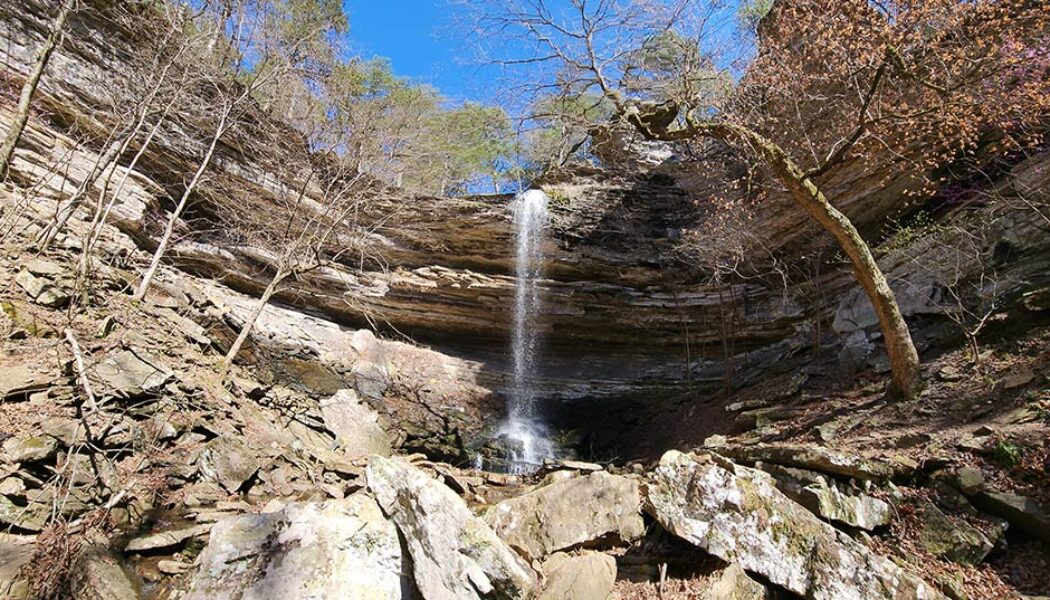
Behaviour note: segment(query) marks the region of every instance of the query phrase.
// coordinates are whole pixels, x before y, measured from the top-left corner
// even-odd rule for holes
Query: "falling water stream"
[[[512,343],[513,379],[510,390],[507,417],[496,435],[509,438],[513,452],[510,460],[517,465],[516,470],[530,470],[555,453],[545,425],[536,410],[536,392],[533,385],[541,340],[538,318],[542,310],[543,297],[539,282],[543,275],[544,267],[543,249],[546,232],[549,225],[548,198],[543,191],[529,190],[516,195],[513,218],[516,243],[515,276],[516,280]]]

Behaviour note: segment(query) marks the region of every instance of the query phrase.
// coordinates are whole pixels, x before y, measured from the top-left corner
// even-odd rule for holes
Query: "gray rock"
[[[18,496],[23,495],[26,490],[25,482],[20,478],[11,476],[0,480],[0,495],[9,496]]]
[[[21,436],[7,439],[2,445],[3,453],[3,459],[7,462],[16,464],[21,463],[41,462],[53,457],[58,449],[58,442],[55,438],[48,436]]]
[[[938,283],[929,279],[922,281],[916,279],[912,281],[892,282],[891,286],[903,316],[922,314],[943,314],[947,309],[943,301],[943,287]],[[841,334],[847,334],[879,324],[873,307],[863,290],[857,289],[845,296],[837,309],[832,326],[833,330]]]
[[[171,575],[178,575],[187,571],[192,566],[188,563],[175,560],[161,560],[157,562],[157,568],[162,574]]]
[[[868,530],[887,524],[893,519],[893,508],[886,502],[868,495],[844,490],[841,486],[818,473],[774,465],[761,465],[761,468],[774,476],[778,489],[794,500],[825,519]]]
[[[72,447],[77,443],[86,439],[86,432],[81,421],[77,419],[57,417],[50,417],[41,422],[40,426],[40,430],[47,435],[57,439],[63,445],[67,447]]]
[[[367,471],[368,486],[387,515],[394,520],[405,539],[412,559],[416,584],[427,600],[461,600],[486,598],[492,596],[509,599],[531,597],[536,587],[536,574],[486,523],[472,514],[462,499],[446,486],[403,460],[378,457],[372,458]]]
[[[29,600],[30,596],[29,582],[21,576],[21,569],[33,559],[33,551],[34,537],[13,535],[5,533],[0,533],[0,600]]]
[[[1033,500],[1019,495],[1004,493],[991,490],[986,490],[970,497],[971,502],[980,510],[1007,520],[1011,524],[1033,536],[1050,543],[1050,513]]]
[[[34,259],[27,262],[15,278],[16,284],[20,286],[35,303],[50,308],[59,308],[68,303],[71,297],[71,291],[62,269],[53,263],[38,259]]]
[[[79,555],[70,571],[70,587],[72,600],[137,600],[141,596],[132,581],[122,567],[117,557],[103,547],[92,546]]]
[[[956,482],[961,492],[967,495],[972,495],[977,493],[984,489],[985,485],[984,477],[982,472],[979,468],[973,467],[961,467],[956,472]]]
[[[612,556],[592,551],[585,551],[579,554],[573,555],[558,552],[552,555],[541,565],[540,569],[544,577],[544,584],[535,599],[539,600],[605,600],[610,597],[617,573],[616,562]]]
[[[374,500],[361,494],[337,501],[290,504],[275,512],[243,515],[221,521],[213,529],[209,542],[200,557],[200,566],[185,600],[309,600],[327,598],[394,600],[412,597],[411,568],[404,556],[394,524],[386,520]]]
[[[23,399],[34,393],[46,390],[50,387],[51,377],[26,365],[17,365],[0,367],[0,400],[7,401],[18,399]]]
[[[991,538],[982,531],[962,519],[951,519],[932,503],[928,501],[922,501],[918,503],[921,526],[918,540],[929,553],[957,563],[975,565],[980,563],[991,551],[1006,529],[999,527]]]
[[[850,374],[862,371],[869,366],[876,349],[875,344],[870,341],[863,330],[857,330],[849,334],[844,341],[838,357],[839,364],[843,373]]]
[[[244,483],[253,477],[260,467],[257,455],[239,439],[231,436],[220,436],[207,443],[201,450],[198,460],[198,466],[202,475],[207,479],[216,482],[229,492],[234,493],[239,490]]]
[[[717,580],[704,592],[703,600],[764,600],[769,597],[769,593],[765,586],[749,577],[739,565],[733,563],[723,570]]]
[[[844,453],[824,447],[805,445],[781,445],[758,444],[750,446],[722,449],[720,454],[750,463],[761,462],[799,468],[866,481],[884,481],[902,473],[903,467]]]
[[[1024,306],[1029,310],[1034,312],[1039,311],[1045,311],[1050,310],[1050,287],[1043,288],[1034,290],[1027,292],[1022,296]]]
[[[644,524],[640,512],[641,500],[638,481],[604,472],[594,472],[587,475],[554,482],[522,495],[509,499],[489,508],[484,515],[486,522],[509,544],[533,559],[541,559],[550,553],[593,541],[611,534],[626,542],[640,538],[644,533]]]
[[[157,391],[173,378],[172,372],[160,361],[148,352],[138,349],[111,351],[89,370],[89,376],[96,385],[96,391],[100,394],[122,398],[132,398]]]
[[[32,502],[24,506],[15,505],[11,500],[4,496],[0,496],[0,524],[31,532],[38,532],[44,529],[51,515],[50,506],[36,502]]]
[[[205,523],[151,534],[132,539],[125,547],[125,552],[140,552],[168,548],[179,545],[192,538],[204,536],[208,534],[212,528],[212,523]]]
[[[335,435],[338,446],[352,459],[374,455],[391,456],[391,440],[379,423],[379,414],[360,399],[355,390],[343,389],[327,399],[321,401],[321,410],[326,428]]]
[[[648,509],[661,525],[670,532],[729,562],[737,563],[746,570],[760,574],[770,581],[813,600],[854,599],[941,598],[941,594],[920,579],[820,520],[776,489],[773,479],[767,473],[710,457],[699,458],[672,451],[664,455],[652,476]]]

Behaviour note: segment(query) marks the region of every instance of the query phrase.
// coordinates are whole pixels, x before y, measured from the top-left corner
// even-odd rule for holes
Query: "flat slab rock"
[[[99,393],[120,398],[131,398],[158,391],[173,378],[172,372],[157,358],[147,351],[135,348],[127,350],[115,350],[104,355],[89,371],[89,377]]]
[[[352,459],[365,457],[375,454],[383,456],[391,456],[391,440],[380,424],[378,413],[360,399],[355,390],[343,389],[321,402],[321,410],[326,429],[335,435],[339,448]]]
[[[1041,506],[1033,500],[1018,495],[989,490],[970,497],[975,506],[988,513],[1005,519],[1018,528],[1046,542],[1050,542],[1050,508]]]
[[[749,446],[720,449],[720,453],[734,459],[750,463],[763,462],[811,470],[860,480],[885,481],[901,474],[904,468],[899,466],[837,451],[829,448],[814,446],[757,444]]]
[[[192,538],[207,535],[212,528],[212,524],[200,524],[151,534],[134,538],[125,547],[125,552],[141,552],[172,547],[179,545]]]
[[[789,497],[825,519],[868,530],[888,524],[893,518],[893,509],[887,502],[865,494],[844,489],[835,482],[818,473],[794,468],[763,464],[755,466],[774,476],[778,488]]]
[[[536,587],[536,574],[484,521],[473,515],[463,500],[448,487],[404,460],[373,456],[367,470],[368,487],[375,495],[384,512],[394,521],[405,540],[412,560],[416,584],[423,597],[429,600],[468,600],[494,597],[504,599],[530,598]]]
[[[413,597],[410,566],[406,563],[394,524],[385,518],[374,500],[361,493],[345,499],[326,502],[290,504],[279,511],[265,514],[247,514],[220,521],[212,531],[209,542],[200,557],[200,568],[185,600],[311,600],[325,598],[392,600]]]
[[[552,555],[542,564],[541,569],[544,576],[544,583],[535,600],[606,600],[610,597],[616,578],[617,571],[615,559],[611,556],[597,552],[585,551],[578,554],[556,553]]]
[[[714,457],[698,457],[672,451],[664,455],[652,476],[647,509],[665,529],[716,556],[766,578],[777,585],[814,600],[937,599],[944,597],[921,579],[838,531],[780,492],[769,474]]]
[[[589,542],[614,533],[619,540],[627,542],[640,538],[644,533],[644,524],[640,513],[641,497],[637,480],[601,472],[594,472],[587,475],[556,481],[525,494],[501,502],[485,511],[484,519],[507,543],[534,559],[541,559],[553,552]]]

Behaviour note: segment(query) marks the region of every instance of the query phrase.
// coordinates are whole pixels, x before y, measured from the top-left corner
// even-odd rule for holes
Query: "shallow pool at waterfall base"
[[[544,427],[534,422],[510,420],[504,423],[489,440],[478,449],[475,455],[474,466],[485,471],[510,474],[530,474],[540,469],[545,460],[556,458],[556,448],[547,435]]]

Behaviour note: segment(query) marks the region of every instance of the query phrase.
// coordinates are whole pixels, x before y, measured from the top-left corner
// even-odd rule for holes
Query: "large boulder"
[[[572,555],[564,553],[554,553],[540,567],[545,582],[537,596],[537,600],[605,600],[609,598],[615,583],[617,570],[615,559],[611,556],[597,552],[585,551],[580,554]]]
[[[449,488],[403,460],[374,456],[366,472],[368,485],[386,514],[395,522],[405,539],[412,559],[416,584],[427,600],[499,598],[526,598],[532,595],[536,586],[536,574],[484,521],[474,516],[461,498]]]
[[[70,572],[70,587],[72,600],[137,600],[141,596],[135,585],[122,566],[118,557],[103,546],[90,546],[78,556]]]
[[[919,519],[919,541],[928,552],[954,562],[966,564],[979,564],[994,548],[996,544],[1005,532],[1005,522],[990,524],[988,532],[983,531],[961,518],[952,518],[945,514],[932,502],[920,499],[917,503]]]
[[[185,600],[303,600],[325,598],[344,598],[350,600],[395,600],[412,597],[411,574],[393,524],[385,519],[374,500],[360,494],[342,500],[316,503],[294,503],[272,513],[240,515],[217,523],[200,558],[200,568]]]
[[[230,493],[234,493],[240,489],[242,485],[254,476],[260,466],[259,461],[252,449],[239,439],[227,436],[220,436],[207,443],[201,450],[198,460],[198,465],[201,473],[206,479],[217,482]]]
[[[649,490],[648,509],[661,525],[670,532],[729,562],[737,563],[746,570],[760,574],[770,581],[813,600],[860,599],[942,598],[940,594],[921,579],[867,548],[823,521],[779,491],[769,473],[737,465],[717,457],[696,457],[672,451],[665,454],[653,474]]]
[[[621,541],[632,541],[644,535],[644,526],[640,512],[641,500],[638,481],[604,472],[594,472],[588,475],[557,481],[520,496],[505,500],[487,510],[484,517],[501,538],[533,559],[540,559],[553,552],[593,541],[612,534]]]
[[[360,458],[375,454],[388,457],[391,453],[391,440],[380,424],[379,414],[360,399],[354,390],[345,389],[337,392],[329,398],[320,402],[325,428],[335,435],[338,446],[351,458]]]

